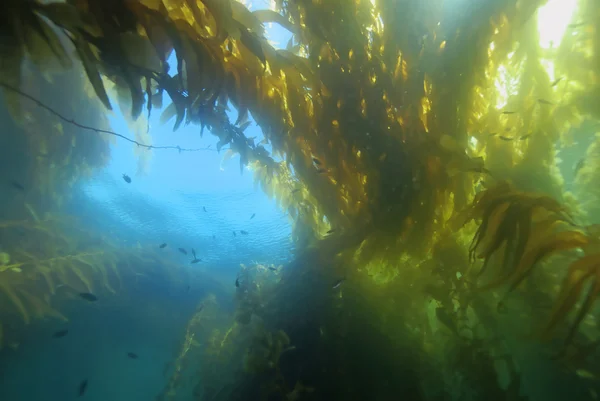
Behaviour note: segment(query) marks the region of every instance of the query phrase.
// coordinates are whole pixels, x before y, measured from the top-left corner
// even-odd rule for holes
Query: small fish
[[[595,379],[596,377],[593,373],[585,369],[577,369],[575,373],[580,377],[586,379]]]
[[[23,192],[25,191],[25,188],[18,182],[14,180],[11,180],[10,182],[13,188],[14,188]]]
[[[187,255],[187,251],[183,248],[178,248],[179,252],[180,252],[185,255]]]
[[[315,164],[317,165],[321,165],[321,163],[318,159],[313,157],[312,159]]]
[[[504,131],[507,132],[511,131],[512,128],[510,127],[506,127]]]
[[[88,383],[88,381],[89,380],[86,379],[82,380],[79,386],[78,395],[79,397],[83,396],[86,391]]]
[[[235,284],[236,288],[239,288],[240,287],[239,278],[236,278]]]
[[[126,183],[131,183],[132,181],[130,177],[126,174],[123,174],[122,177]]]
[[[337,230],[333,229],[329,229],[331,230],[327,231],[327,234],[331,234],[335,232]]]
[[[250,220],[254,218],[256,214],[254,213],[253,213],[250,218]]]
[[[532,134],[527,134],[522,136],[518,139],[523,140],[528,139],[531,135]]]
[[[585,158],[582,158],[576,165],[574,169],[574,175],[577,175],[581,169],[585,166]]]
[[[194,264],[198,263],[202,261],[202,259],[196,258],[195,258],[189,263]]]
[[[233,231],[233,235],[234,237],[237,236],[235,231]]]
[[[269,266],[268,269],[272,271],[277,271],[277,268],[272,266]]]
[[[138,359],[138,355],[132,352],[128,352],[127,355],[129,358],[134,359]]]
[[[92,302],[97,301],[98,299],[94,294],[90,293],[80,293],[79,296],[83,299]]]
[[[504,141],[511,141],[515,138],[503,136],[499,136],[498,138]]]
[[[191,287],[190,286],[189,284],[186,288],[186,293],[189,293]]]
[[[332,287],[332,289],[336,289],[340,287],[342,283],[347,279],[343,278],[340,278],[342,279],[337,280]]]
[[[203,205],[203,211],[206,212],[208,211],[206,209]]]
[[[291,194],[294,194],[300,191],[300,190],[301,189],[297,188],[293,190],[292,189]]]
[[[327,172],[327,170],[322,168],[318,168],[320,169],[317,169],[317,173],[320,174]]]
[[[197,259],[195,250],[192,248],[191,250],[192,252],[192,256],[193,254],[194,259]]]
[[[550,86],[553,87],[554,87],[563,80],[564,77],[561,77],[552,82]]]
[[[164,249],[167,245],[166,243],[162,243],[159,247],[160,249]]]
[[[216,235],[212,235],[212,239],[215,240],[216,240]]]
[[[247,231],[241,230],[240,229],[240,233],[243,235],[248,235],[249,233]]]
[[[65,330],[60,330],[53,333],[52,337],[55,338],[60,338],[65,337],[68,333],[68,329],[63,329]]]
[[[555,104],[547,100],[540,98],[536,100],[541,104],[546,105],[553,105]]]
[[[507,115],[511,115],[516,113],[516,111],[503,111],[502,114]]]

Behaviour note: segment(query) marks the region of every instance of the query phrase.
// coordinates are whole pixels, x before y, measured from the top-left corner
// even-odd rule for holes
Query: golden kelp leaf
[[[108,110],[113,110],[107,94],[99,72],[97,68],[97,59],[92,52],[89,44],[81,36],[77,36],[74,40],[75,46],[87,75],[92,85],[97,96]]]
[[[297,34],[300,32],[295,25],[290,22],[287,18],[280,14],[272,10],[257,10],[253,12],[253,13],[259,21],[263,23],[263,24],[273,22],[277,23],[288,30],[293,34]]]

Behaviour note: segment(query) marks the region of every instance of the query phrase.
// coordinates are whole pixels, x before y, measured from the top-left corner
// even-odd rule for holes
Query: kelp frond
[[[513,273],[507,270],[518,266],[531,239],[537,237],[549,227],[559,223],[572,224],[572,219],[565,207],[551,197],[545,195],[531,194],[518,191],[505,182],[501,182],[493,187],[482,192],[476,197],[468,214],[468,220],[477,219],[481,220],[470,246],[469,253],[471,260],[484,259],[479,275],[484,273],[491,259],[499,250],[504,249],[501,261],[501,275],[509,276]]]

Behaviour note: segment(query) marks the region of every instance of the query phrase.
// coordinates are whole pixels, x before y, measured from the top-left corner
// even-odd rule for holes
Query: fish
[[[127,355],[129,358],[134,359],[138,359],[138,355],[132,352],[128,352]]]
[[[212,235],[212,239],[215,240],[216,240],[216,235]]]
[[[198,263],[202,261],[202,259],[196,258],[195,258],[189,263],[194,264]]]
[[[187,255],[187,251],[183,248],[178,248],[179,252],[180,252],[185,255]]]
[[[337,230],[333,229],[329,229],[331,230],[327,231],[327,234],[331,234],[335,232]]]
[[[167,245],[166,243],[162,243],[159,247],[160,249],[164,249]]]
[[[301,189],[297,188],[293,190],[292,189],[291,194],[294,194],[300,191],[300,190]]]
[[[320,169],[317,169],[317,173],[320,174],[327,172],[327,170],[322,168],[318,168]]]
[[[515,111],[503,111],[502,114],[507,115],[515,114],[517,112]]]
[[[583,158],[579,160],[575,166],[574,171],[574,175],[577,175],[581,169],[585,166],[585,158]]]
[[[83,379],[85,380],[82,380],[79,386],[78,392],[78,396],[80,397],[83,396],[86,391],[88,384],[88,379]]]
[[[317,165],[321,165],[321,163],[318,159],[313,157],[312,159],[315,164]]]
[[[190,286],[189,284],[186,288],[186,293],[189,293],[191,287]]]
[[[235,283],[236,288],[239,288],[240,287],[239,278],[236,278]]]
[[[126,183],[131,183],[132,181],[130,177],[126,174],[123,174],[122,177]]]
[[[203,211],[206,212],[208,211],[206,209],[203,205]]]
[[[277,268],[272,266],[269,266],[268,269],[272,271],[277,271]]]
[[[52,337],[55,338],[60,338],[65,337],[68,333],[68,329],[62,329],[64,330],[60,330],[53,333]]]
[[[527,134],[522,136],[518,139],[523,140],[528,139],[531,135],[532,134]]]
[[[97,296],[91,293],[80,293],[79,296],[83,299],[88,301],[93,302],[98,300]]]
[[[342,283],[346,280],[345,276],[344,278],[342,278],[336,281],[332,287],[332,289],[336,289],[340,287]]]
[[[10,182],[12,187],[20,191],[24,192],[25,190],[25,188],[18,182],[14,180],[11,180]]]
[[[194,249],[192,247],[191,252],[192,250],[192,254],[195,260],[197,258],[196,255],[196,253]]]
[[[233,232],[233,236],[235,237],[236,236],[236,232],[234,230]]]
[[[249,233],[248,232],[244,230],[240,230],[240,233],[243,235],[248,235]]]
[[[546,105],[553,105],[555,104],[547,100],[540,98],[536,100],[541,104]]]
[[[256,214],[254,213],[253,213],[250,218],[250,220],[254,218]]]
[[[504,141],[511,141],[515,138],[503,136],[498,136],[498,138]]]
[[[555,87],[558,83],[562,81],[564,77],[561,77],[557,79],[551,83],[550,87]]]

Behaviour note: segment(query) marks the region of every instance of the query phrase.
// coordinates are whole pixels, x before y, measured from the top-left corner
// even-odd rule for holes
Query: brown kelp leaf
[[[113,110],[107,94],[99,72],[97,68],[98,59],[94,55],[87,41],[78,35],[74,40],[75,47],[82,63],[89,80],[92,85],[97,96],[108,110]]]
[[[586,286],[588,279],[593,282],[591,287],[588,291],[571,326],[565,342],[568,345],[572,340],[575,335],[578,328],[586,314],[589,313],[600,292],[600,253],[595,253],[583,257],[572,263],[569,267],[567,275],[563,282],[562,287],[544,334],[547,335],[556,328],[559,324],[565,320],[569,312],[573,310],[582,296],[582,292]]]

